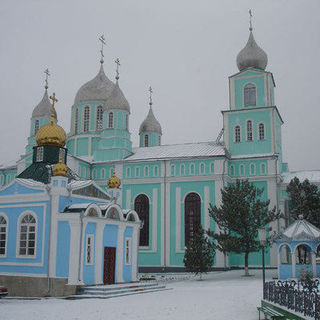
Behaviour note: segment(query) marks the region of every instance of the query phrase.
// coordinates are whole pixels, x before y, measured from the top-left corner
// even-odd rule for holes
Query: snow
[[[244,270],[235,270],[226,272],[213,272],[203,276],[204,280],[200,282],[197,277],[186,274],[156,275],[157,279],[166,284],[171,290],[106,299],[68,300],[54,298],[35,300],[0,299],[0,318],[13,320],[28,319],[40,320],[75,319],[97,320],[101,319],[134,320],[146,319],[155,320],[186,320],[190,319],[205,320],[230,320],[234,319],[243,320],[258,320],[257,306],[261,306],[262,286],[262,270],[249,270],[255,276],[249,277],[243,277]],[[275,270],[266,270],[266,279],[270,280],[278,272]]]
[[[320,170],[306,170],[302,171],[298,171],[288,172],[282,174],[283,178],[283,183],[288,184],[289,184],[291,180],[295,177],[296,177],[302,182],[306,179],[307,179],[311,182],[318,183],[320,182]]]

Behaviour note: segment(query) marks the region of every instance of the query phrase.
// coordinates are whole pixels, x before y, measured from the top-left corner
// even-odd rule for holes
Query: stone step
[[[157,287],[158,285],[157,281],[152,283],[143,283],[129,284],[109,285],[88,286],[87,286],[80,288],[79,292],[84,292],[95,291],[99,290],[100,291],[107,291],[124,290],[128,289],[145,288],[150,288]]]

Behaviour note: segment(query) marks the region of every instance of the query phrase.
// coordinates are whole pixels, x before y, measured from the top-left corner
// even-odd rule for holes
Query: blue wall
[[[70,229],[69,222],[65,221],[59,221],[58,223],[57,242],[57,246],[56,269],[56,276],[59,277],[67,278],[69,274],[69,270],[70,250]]]

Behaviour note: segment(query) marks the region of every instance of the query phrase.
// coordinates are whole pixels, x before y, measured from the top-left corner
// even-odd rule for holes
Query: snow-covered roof
[[[33,179],[16,178],[16,181],[23,184],[23,185],[31,187],[45,187],[45,184],[41,182],[33,180]]]
[[[289,184],[291,180],[295,177],[296,177],[302,182],[306,179],[307,179],[311,182],[316,182],[320,183],[320,170],[307,170],[303,171],[299,171],[287,172],[282,174],[283,179],[283,183],[288,184]]]
[[[198,157],[221,156],[225,156],[227,152],[224,145],[214,142],[203,142],[199,143],[190,143],[170,145],[166,145],[151,147],[144,147],[134,148],[133,151],[134,154],[125,159],[125,161],[146,160],[157,159],[180,158]]]
[[[1,164],[0,165],[0,170],[7,169],[7,170],[10,169],[15,169],[17,166],[17,161],[12,161],[14,160]]]
[[[320,230],[313,225],[307,221],[303,219],[299,219],[294,222],[283,232],[276,237],[275,240],[280,241],[319,241],[320,239]]]

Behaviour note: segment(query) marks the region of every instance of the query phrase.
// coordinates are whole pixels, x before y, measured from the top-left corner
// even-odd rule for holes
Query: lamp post
[[[264,248],[266,241],[266,229],[264,228],[258,228],[258,234],[260,242],[262,249],[262,265],[263,283],[263,297],[264,297],[265,279],[265,265],[264,252]]]

